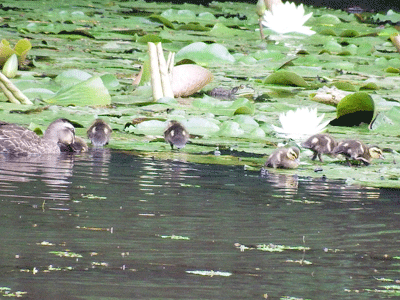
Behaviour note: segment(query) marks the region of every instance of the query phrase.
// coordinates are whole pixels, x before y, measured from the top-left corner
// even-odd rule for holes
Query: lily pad
[[[372,119],[374,114],[375,106],[374,102],[372,98],[368,93],[364,92],[357,92],[346,96],[338,103],[337,108],[337,118],[329,123],[332,125],[337,126],[357,126],[363,123],[369,124]]]
[[[300,76],[293,72],[291,72],[283,70],[280,70],[270,75],[264,80],[264,84],[272,84],[288,86],[297,86],[304,87],[308,86],[307,82]]]
[[[102,106],[111,104],[111,97],[107,89],[104,85],[102,79],[98,76],[93,76],[90,78],[82,82],[66,88],[61,89],[55,96],[46,100],[47,103],[49,103],[67,106],[68,105],[72,105],[83,106],[87,105],[94,106]]]
[[[235,59],[224,46],[216,43],[208,45],[202,42],[195,42],[183,48],[176,53],[175,60],[178,61],[185,59],[189,59],[199,64],[208,64],[213,62],[217,62],[221,63],[222,62],[231,63],[235,62]]]
[[[400,108],[398,107],[393,107],[388,111],[379,113],[374,120],[370,125],[370,129],[376,132],[381,133],[388,134],[393,136],[397,136],[400,135]]]

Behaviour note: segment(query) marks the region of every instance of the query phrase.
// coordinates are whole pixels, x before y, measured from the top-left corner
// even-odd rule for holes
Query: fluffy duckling
[[[363,162],[367,166],[369,165],[372,158],[378,158],[383,159],[383,155],[382,151],[379,147],[375,146],[368,147],[360,141],[356,140],[345,140],[340,142],[339,142],[332,152],[335,154],[343,154],[346,158],[347,166],[351,166],[350,160],[355,160]]]
[[[97,146],[101,147],[108,144],[109,141],[111,136],[112,130],[112,129],[106,122],[101,119],[96,119],[87,131],[87,135],[88,137],[91,141],[94,146]]]
[[[170,120],[167,126],[167,127],[164,132],[164,138],[170,145],[172,150],[174,146],[179,149],[184,147],[188,141],[189,137],[189,133],[188,132],[182,124],[175,120]]]
[[[12,123],[0,122],[0,152],[13,154],[16,155],[25,155],[33,153],[39,154],[60,153],[60,149],[59,144],[64,144],[69,145],[73,143],[75,138],[75,127],[66,119],[57,119],[51,123],[45,131],[42,137],[39,137],[35,132],[23,127]]]
[[[266,163],[265,162],[265,166],[275,168],[279,168],[292,169],[297,168],[299,164],[299,160],[300,150],[296,147],[291,147],[289,148],[280,148],[274,151],[269,157]]]
[[[314,160],[318,157],[321,162],[323,162],[322,155],[323,154],[332,154],[333,149],[337,146],[337,142],[330,135],[326,134],[315,134],[310,137],[304,142],[302,143],[302,147],[309,149],[313,151],[313,155],[311,159]]]
[[[75,136],[75,138],[74,142],[68,145],[66,144],[59,144],[61,153],[62,152],[66,152],[75,153],[88,152],[88,148],[89,149],[87,144],[81,137]]]

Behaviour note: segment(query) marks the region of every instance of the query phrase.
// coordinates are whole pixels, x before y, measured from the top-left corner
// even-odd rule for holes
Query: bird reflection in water
[[[10,197],[14,191],[17,196],[23,192],[26,198],[36,198],[35,193],[44,192],[44,198],[59,199],[61,200],[70,199],[66,190],[70,183],[68,180],[72,175],[72,170],[74,161],[74,157],[70,155],[57,154],[43,155],[14,156],[6,154],[0,154],[0,193]],[[40,182],[43,182],[46,188],[43,188]]]
[[[261,177],[266,178],[271,184],[273,186],[279,189],[286,189],[288,194],[293,194],[297,192],[299,182],[298,181],[298,176],[296,175],[281,174],[269,172],[266,169],[262,168],[261,171]]]

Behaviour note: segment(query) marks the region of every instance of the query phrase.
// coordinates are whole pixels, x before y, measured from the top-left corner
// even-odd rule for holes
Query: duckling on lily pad
[[[87,135],[88,137],[91,141],[94,146],[103,147],[101,146],[107,145],[110,139],[112,131],[112,129],[104,120],[100,119],[96,119],[92,125],[91,125],[87,131]]]
[[[272,153],[265,164],[266,167],[279,168],[292,169],[297,168],[299,164],[299,160],[300,150],[296,147],[292,147],[288,148],[279,148]]]
[[[170,122],[169,120],[167,127],[164,132],[164,135],[165,141],[169,143],[171,147],[172,150],[174,146],[179,149],[184,147],[188,141],[189,137],[189,133],[188,132],[182,124],[175,120],[171,120]]]
[[[333,149],[337,146],[337,142],[333,139],[333,137],[327,134],[315,134],[310,137],[305,141],[302,143],[302,147],[312,150],[313,152],[312,160],[314,160],[318,157],[321,162],[323,162],[322,155],[323,154],[332,154]]]
[[[57,119],[50,124],[44,133],[43,137],[39,137],[35,132],[21,126],[15,124],[3,122],[0,121],[0,152],[13,154],[14,155],[26,155],[34,153],[39,154],[60,153],[59,142],[68,145],[74,142],[75,134],[75,127],[66,119]]]
[[[382,150],[377,146],[373,146],[369,147],[360,141],[356,140],[346,140],[339,142],[333,151],[333,154],[341,154],[345,156],[346,160],[348,166],[352,166],[350,160],[354,160],[362,162],[364,165],[368,166],[373,158],[378,159],[376,158],[384,159]]]

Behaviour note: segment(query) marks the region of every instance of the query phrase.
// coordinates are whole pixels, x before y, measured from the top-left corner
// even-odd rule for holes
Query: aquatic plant
[[[325,115],[325,114],[318,116],[317,109],[300,108],[295,111],[291,110],[286,112],[279,115],[279,119],[282,127],[277,127],[273,125],[272,126],[278,136],[292,139],[296,141],[300,141],[306,137],[322,132],[328,124],[330,120],[321,123]]]
[[[264,14],[264,20],[262,21],[262,25],[280,34],[284,34],[292,32],[296,32],[301,33],[307,35],[313,35],[315,32],[311,30],[309,26],[304,26],[304,24],[312,15],[312,13],[305,15],[305,11],[302,3],[298,6],[294,3],[289,2],[272,4],[271,10],[266,10]]]

